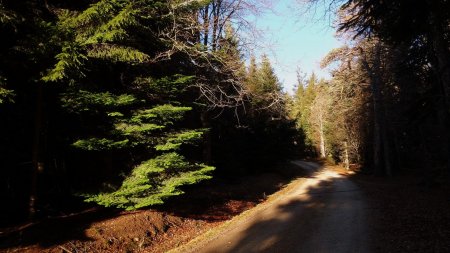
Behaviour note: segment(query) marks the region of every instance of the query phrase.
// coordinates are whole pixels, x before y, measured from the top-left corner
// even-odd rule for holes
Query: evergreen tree
[[[245,169],[252,169],[259,172],[263,169],[270,169],[270,167],[283,161],[280,157],[285,157],[290,155],[294,150],[293,144],[296,137],[294,122],[289,119],[286,110],[286,106],[289,101],[282,91],[282,88],[267,56],[263,55],[261,63],[259,67],[254,56],[250,58],[247,74],[246,85],[249,100],[245,112],[244,119],[241,123],[247,127],[240,130],[240,140],[245,140],[235,147],[239,150],[238,155],[245,157]]]
[[[254,106],[249,103],[258,97],[250,92],[263,87],[256,61],[253,59],[252,85],[246,86],[247,76],[243,62],[240,42],[232,24],[244,10],[239,3],[226,4],[222,1],[103,0],[85,1],[21,1],[5,0],[0,2],[0,31],[3,36],[0,51],[0,116],[3,120],[0,126],[0,151],[3,155],[0,161],[0,192],[14,208],[5,211],[24,216],[27,208],[31,215],[60,207],[62,200],[79,201],[73,193],[82,193],[86,199],[107,206],[134,209],[161,203],[168,197],[182,193],[182,186],[208,179],[213,168],[204,164],[229,157],[235,160],[236,147],[246,147],[257,155],[241,156],[245,164],[256,167],[259,154],[273,153],[271,161],[279,161],[285,146],[279,139],[290,137],[290,129],[284,120],[284,96],[275,83],[276,78],[268,62],[266,79],[274,89],[265,95],[263,106]],[[224,136],[234,135],[226,152],[221,152]],[[210,13],[199,20],[203,10]],[[203,139],[204,149],[197,145]],[[273,104],[279,105],[275,112]],[[221,117],[211,118],[215,113]]]
[[[254,58],[252,57],[250,61],[250,64],[247,76],[247,85],[250,92],[250,97],[252,105],[258,110],[261,109],[267,110],[270,114],[270,111],[277,111],[284,110],[284,99],[282,93],[282,88],[280,82],[275,74],[267,55],[264,54],[262,57],[261,65],[257,66]]]
[[[119,1],[101,0],[80,12],[68,10],[60,13],[58,27],[64,34],[67,39],[62,45],[61,52],[57,56],[58,61],[42,80],[49,82],[57,82],[67,84],[67,91],[61,94],[60,101],[63,108],[77,120],[80,125],[85,124],[81,140],[78,133],[74,138],[73,147],[90,152],[97,152],[110,156],[114,153],[133,153],[131,159],[137,162],[129,174],[125,168],[120,169],[128,174],[121,186],[97,195],[88,195],[87,201],[93,201],[106,206],[115,206],[129,210],[162,203],[167,197],[182,194],[181,186],[195,183],[211,177],[207,174],[214,168],[200,163],[190,162],[181,154],[184,145],[193,144],[200,139],[205,129],[192,129],[180,127],[178,123],[192,107],[182,105],[181,96],[186,89],[193,84],[195,77],[164,71],[157,73],[152,69],[159,68],[158,63],[151,64],[153,56],[168,49],[166,44],[158,36],[156,31],[167,29],[169,17],[163,18],[162,13],[170,14],[168,3],[143,0],[139,1]],[[86,117],[90,119],[89,124],[82,123]]]
[[[313,131],[310,124],[311,112],[311,106],[313,102],[316,97],[316,91],[317,87],[316,86],[317,80],[314,71],[309,78],[308,82],[306,87],[302,93],[302,96],[296,99],[299,103],[299,113],[300,117],[297,120],[297,124],[305,133],[307,137],[308,144],[312,144],[313,139],[312,134],[313,136]]]
[[[219,41],[219,50],[220,58],[226,62],[227,66],[231,68],[236,75],[241,79],[245,77],[245,65],[242,60],[241,52],[239,46],[239,40],[235,31],[235,30],[230,23],[227,23],[225,27],[224,37]]]
[[[275,74],[268,57],[264,54],[262,58],[261,66],[258,72],[259,80],[259,84],[256,89],[255,92],[261,94],[261,95],[271,93],[277,93],[281,92],[282,88],[280,83],[278,80],[277,76]]]
[[[256,91],[258,84],[259,80],[258,79],[258,67],[256,61],[256,59],[254,55],[251,55],[249,64],[247,72],[246,80],[245,84],[247,89],[252,93]]]
[[[300,69],[298,67],[297,72],[297,82],[294,87],[295,87],[294,94],[292,98],[291,99],[292,102],[289,109],[290,116],[295,119],[299,119],[301,116],[301,110],[303,107],[303,98],[305,90],[305,78],[306,74],[304,77]]]
[[[319,80],[318,81],[314,71],[308,79],[306,88],[299,87],[294,95],[295,104],[292,106],[291,113],[297,121],[297,128],[305,134],[306,148],[313,147],[312,153],[319,153],[322,158],[328,157],[331,152],[327,150],[333,143],[330,139],[330,127],[329,120],[332,100],[330,94],[330,87],[324,79]]]

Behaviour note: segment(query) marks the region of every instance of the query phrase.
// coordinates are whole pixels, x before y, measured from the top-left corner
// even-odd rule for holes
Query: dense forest
[[[314,75],[305,79],[305,75],[299,72],[299,83],[291,110],[300,127],[305,130],[308,138],[319,152],[320,156],[343,162],[348,167],[350,163],[363,164],[367,171],[380,175],[390,176],[401,171],[419,169],[423,174],[424,180],[432,184],[450,175],[449,122],[450,102],[450,60],[449,49],[450,45],[448,1],[427,1],[423,2],[399,1],[386,2],[357,0],[340,5],[335,1],[331,1],[330,8],[337,4],[338,22],[338,34],[347,40],[346,46],[332,50],[322,61],[321,66],[330,70],[332,75],[331,80],[318,82]]]
[[[169,197],[183,193],[182,186],[193,184],[217,175],[253,173],[261,165],[277,164],[290,154],[291,144],[296,137],[295,122],[288,118],[285,106],[285,95],[267,57],[257,64],[254,57],[247,71],[241,49],[241,44],[232,22],[246,7],[240,2],[227,3],[220,1],[117,1],[1,1],[1,32],[3,39],[1,53],[1,116],[3,120],[1,142],[1,194],[9,205],[2,215],[35,218],[40,214],[46,215],[75,198],[130,210],[160,204]]]
[[[318,158],[347,167],[361,167],[364,172],[386,177],[418,170],[427,184],[437,184],[450,176],[450,2],[445,0],[412,1],[404,0],[387,1],[368,0],[329,1],[338,14],[338,36],[346,39],[346,45],[331,51],[322,61],[322,67],[329,70],[332,77],[326,80],[299,70],[297,88],[293,95],[285,92],[267,55],[254,56],[243,34],[252,29],[244,15],[253,15],[265,6],[257,1],[231,0],[187,1],[179,0],[99,0],[67,1],[55,0],[25,1],[1,0],[0,5],[0,33],[2,37],[0,52],[0,194],[3,200],[2,217],[5,224],[57,214],[60,209],[85,201],[104,206],[132,210],[162,204],[170,197],[183,194],[187,185],[194,185],[215,177],[236,177],[261,173],[267,170],[280,170],[287,159]]]

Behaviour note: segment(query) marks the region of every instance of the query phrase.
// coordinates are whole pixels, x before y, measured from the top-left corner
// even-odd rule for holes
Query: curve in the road
[[[369,252],[369,244],[365,210],[366,206],[364,196],[354,184],[344,176],[325,168],[318,170],[319,166],[313,163],[300,161],[295,161],[294,163],[312,172],[308,178],[302,181],[289,193],[272,202],[268,207],[261,210],[256,210],[243,221],[238,222],[230,229],[224,232],[194,252],[243,252],[247,253],[256,252],[312,252],[316,253],[327,252],[339,253],[344,252]]]

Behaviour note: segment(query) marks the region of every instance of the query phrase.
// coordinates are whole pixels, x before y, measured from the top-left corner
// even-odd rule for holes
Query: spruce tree
[[[258,79],[258,67],[256,61],[256,59],[254,55],[251,55],[249,64],[246,77],[246,81],[245,84],[247,89],[252,93],[254,93],[257,88],[259,80]]]
[[[262,94],[260,95],[271,93],[277,93],[281,92],[282,88],[280,83],[276,75],[275,74],[270,62],[269,58],[264,54],[262,58],[261,66],[259,70],[259,84],[256,90],[256,92]]]
[[[252,56],[248,70],[246,82],[246,85],[250,93],[250,97],[252,105],[257,109],[269,109],[269,111],[273,109],[278,110],[280,106],[283,102],[282,94],[282,88],[280,82],[275,74],[267,55],[264,54],[262,57],[262,61],[260,66],[257,65],[254,57]]]
[[[84,128],[81,134],[73,136],[72,147],[89,152],[100,152],[109,156],[115,153],[132,153],[131,172],[126,167],[121,170],[127,175],[119,187],[113,185],[99,194],[85,194],[86,200],[106,206],[113,206],[130,210],[163,203],[166,198],[183,193],[180,187],[198,182],[210,178],[209,174],[214,168],[187,158],[182,154],[188,145],[193,145],[200,140],[206,129],[199,129],[182,127],[179,122],[193,109],[180,98],[194,82],[196,77],[182,74],[170,70],[156,71],[162,64],[151,59],[171,46],[158,37],[158,31],[168,29],[171,20],[168,2],[141,0],[137,1],[101,0],[81,11],[63,10],[59,16],[58,28],[66,39],[61,45],[61,52],[56,56],[57,62],[42,79],[47,82],[57,82],[68,87],[61,95],[60,100],[61,107]]]
[[[314,132],[310,123],[311,113],[311,106],[316,98],[317,88],[317,82],[318,82],[314,71],[308,79],[307,83],[306,88],[298,88],[295,99],[296,103],[294,107],[296,109],[296,113],[297,127],[303,130],[306,136],[307,145],[311,146],[314,139],[313,132]]]

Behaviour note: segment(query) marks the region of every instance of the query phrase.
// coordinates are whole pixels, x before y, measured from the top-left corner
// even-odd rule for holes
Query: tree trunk
[[[373,132],[373,155],[374,173],[377,174],[381,174],[382,169],[381,166],[381,152],[380,123],[378,117],[379,117],[377,112],[378,108],[377,102],[374,98],[373,101],[374,120],[373,125],[374,123]]]
[[[431,10],[429,19],[430,31],[430,35],[433,47],[434,54],[436,58],[436,65],[435,70],[438,81],[439,89],[442,93],[442,98],[441,107],[438,112],[439,118],[441,125],[441,132],[443,139],[443,148],[447,161],[447,172],[450,177],[450,134],[447,132],[450,127],[450,58],[449,60],[450,54],[449,49],[444,37],[445,32],[441,25],[446,22],[440,22],[441,18],[436,16],[438,12],[439,7],[435,1],[428,1],[428,4]]]
[[[446,104],[447,108],[447,114],[450,107],[450,58],[449,46],[444,37],[446,32],[443,27],[446,23],[442,17],[438,16],[441,6],[438,5],[438,1],[432,0],[428,0],[427,2],[430,9],[429,24],[431,41],[433,46],[434,54],[436,57],[438,66],[438,76],[441,82],[442,90],[444,94],[444,100]]]
[[[201,118],[202,128],[207,129],[203,136],[203,158],[205,163],[210,165],[211,163],[212,165],[212,140],[210,127],[210,123],[208,113],[206,110],[201,113],[200,118]]]
[[[322,115],[320,115],[319,123],[319,127],[320,145],[320,152],[321,158],[325,158],[326,157],[325,142],[323,126],[323,122]]]
[[[382,150],[384,166],[384,172],[386,176],[391,177],[392,175],[391,162],[389,141],[387,123],[386,119],[385,108],[382,101],[381,86],[381,57],[380,53],[381,49],[380,45],[377,45],[376,50],[377,50],[375,72],[373,84],[374,86],[374,96],[378,102],[377,114],[378,114],[379,123],[381,138]]]
[[[35,121],[35,128],[33,145],[32,154],[32,165],[31,184],[29,202],[29,219],[34,219],[36,215],[36,205],[38,198],[38,181],[39,175],[43,172],[44,168],[44,164],[42,160],[42,142],[43,120],[43,85],[40,83],[38,83],[37,90],[36,104]]]
[[[380,42],[376,42],[374,48],[373,63],[371,67],[369,65],[366,59],[363,59],[363,64],[369,74],[372,93],[374,116],[374,160],[375,172],[379,172],[383,171],[381,168],[381,161],[384,160],[384,171],[387,176],[391,178],[392,174],[390,152],[385,116],[385,112],[383,106],[381,97],[382,97],[380,88],[381,86],[381,52],[382,48]]]
[[[401,147],[399,139],[399,135],[395,128],[394,129],[394,136],[393,141],[394,139],[394,144],[395,154],[394,152],[396,164],[395,166],[400,169],[401,169],[405,166],[403,166],[403,161],[402,156]]]
[[[346,140],[344,143],[344,163],[346,170],[349,170],[349,161],[348,148],[348,144]]]
[[[209,19],[209,5],[207,5],[204,10],[203,19],[204,24],[203,25],[204,34],[203,41],[203,45],[206,46],[208,45],[209,31],[210,22]]]
[[[220,35],[218,34],[219,26],[220,12],[222,0],[216,0],[215,3],[213,10],[213,22],[212,41],[212,50],[215,51],[216,51],[217,48],[218,38]]]
[[[382,108],[381,111],[381,130],[382,136],[383,150],[384,160],[385,172],[388,177],[392,177],[392,168],[391,163],[390,150],[388,134],[385,117],[385,112]]]
[[[197,43],[201,43],[201,29],[192,28],[193,36],[193,40]],[[193,15],[192,20],[193,20],[193,24],[191,24],[192,27],[196,27],[197,26],[199,21],[198,20],[200,16],[201,12],[198,8],[197,10],[194,10],[192,14]]]

